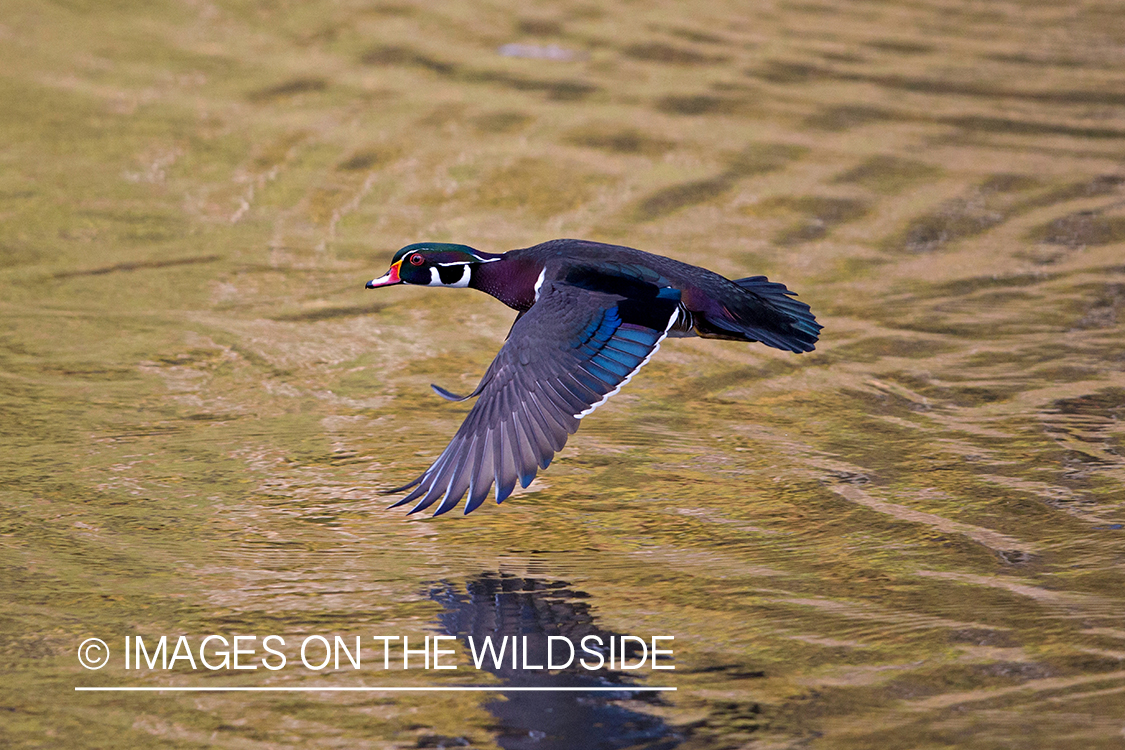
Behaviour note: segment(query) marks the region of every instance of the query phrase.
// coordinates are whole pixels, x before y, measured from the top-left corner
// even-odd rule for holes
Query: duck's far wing
[[[413,489],[392,508],[418,500],[411,513],[420,512],[441,499],[434,516],[454,509],[467,490],[466,514],[480,506],[495,482],[497,503],[502,502],[513,490],[517,481],[526,488],[540,468],[546,468],[584,417],[621,388],[653,355],[679,315],[680,291],[670,288],[655,290],[650,298],[636,299],[584,289],[566,284],[548,283],[541,288],[539,300],[515,322],[507,340],[478,387],[479,398],[446,449],[420,477],[388,494]]]

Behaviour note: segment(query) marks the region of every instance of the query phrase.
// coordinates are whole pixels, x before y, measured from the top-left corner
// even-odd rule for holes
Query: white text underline
[[[284,687],[188,686],[148,687],[120,686],[95,686],[91,687],[74,687],[75,691],[84,692],[652,692],[677,691],[676,687],[665,686],[655,687],[636,687],[632,686],[610,687],[516,687],[492,686],[401,687],[367,686]]]

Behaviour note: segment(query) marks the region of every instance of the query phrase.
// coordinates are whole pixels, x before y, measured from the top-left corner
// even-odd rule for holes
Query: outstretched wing
[[[473,394],[480,397],[446,449],[421,476],[388,494],[415,488],[392,508],[419,500],[410,513],[420,512],[441,499],[434,516],[453,509],[467,491],[466,515],[481,505],[494,482],[498,504],[510,495],[517,481],[526,488],[540,468],[545,468],[579,426],[579,420],[619,390],[654,353],[679,315],[680,291],[670,288],[652,288],[650,298],[633,298],[549,282],[541,288],[539,300],[515,322],[507,340]]]

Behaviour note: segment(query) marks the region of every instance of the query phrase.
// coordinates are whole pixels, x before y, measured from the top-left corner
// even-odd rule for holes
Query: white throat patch
[[[437,265],[430,267],[430,280],[426,286],[438,286],[450,288],[463,288],[468,286],[471,280],[472,272],[470,264],[438,264],[444,269],[459,265],[463,268],[460,276],[456,281],[449,283],[444,283]]]

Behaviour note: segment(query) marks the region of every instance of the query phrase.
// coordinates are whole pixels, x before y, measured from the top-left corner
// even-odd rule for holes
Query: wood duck
[[[479,289],[518,311],[506,341],[473,393],[460,397],[434,384],[435,393],[453,402],[479,397],[447,448],[420,477],[386,494],[412,490],[391,508],[417,501],[410,514],[422,511],[440,500],[434,516],[451,511],[468,491],[465,515],[482,505],[494,483],[497,504],[508,497],[518,481],[526,489],[539,469],[545,469],[584,417],[616,393],[654,355],[664,338],[693,336],[751,342],[799,353],[813,351],[821,329],[808,305],[794,299],[795,293],[761,275],[733,281],[703,268],[626,247],[572,239],[560,239],[496,255],[459,244],[415,243],[398,250],[387,273],[366,283],[368,289],[402,284]]]

